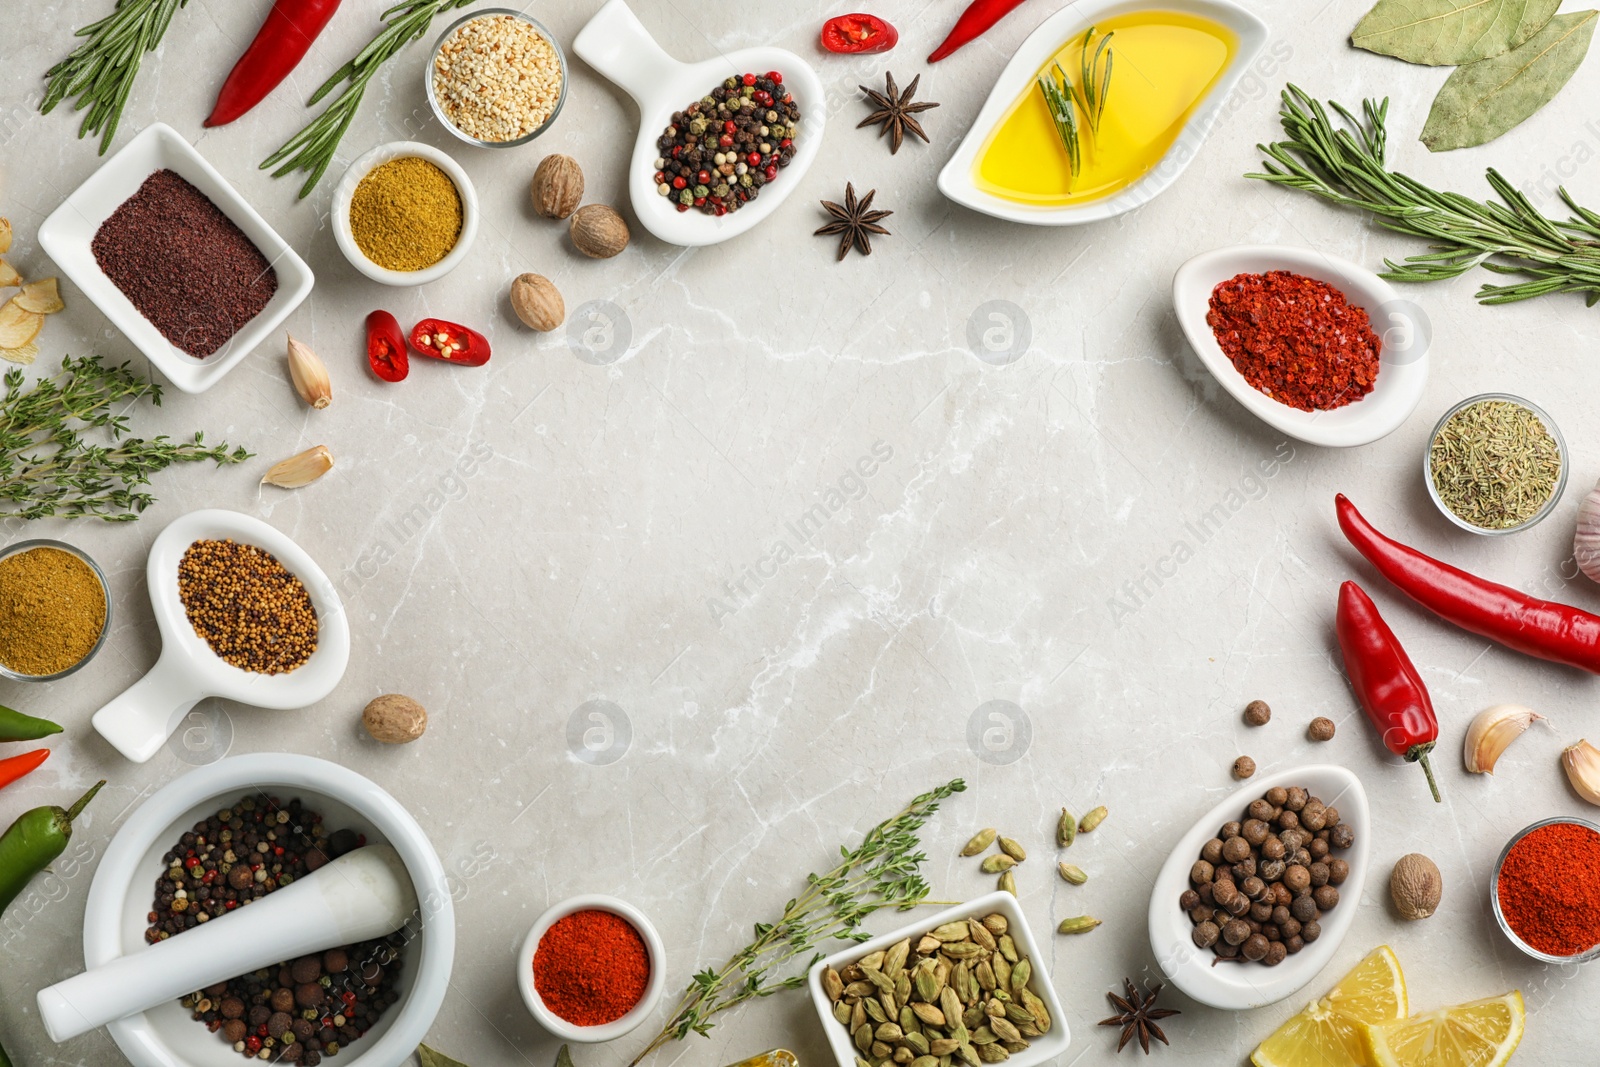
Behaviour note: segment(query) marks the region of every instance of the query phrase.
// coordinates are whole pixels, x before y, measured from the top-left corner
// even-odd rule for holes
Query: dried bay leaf
[[[1436,152],[1488,143],[1527,119],[1548,103],[1573,76],[1588,51],[1600,12],[1588,10],[1558,15],[1527,42],[1506,54],[1464,65],[1451,73],[1436,98],[1420,138],[1430,150]]]
[[[426,1045],[418,1045],[417,1054],[422,1067],[467,1067],[464,1063],[444,1055]]]
[[[1423,65],[1459,65],[1497,56],[1520,46],[1547,25],[1559,7],[1561,0],[1379,0],[1353,31],[1350,42],[1358,48]]]

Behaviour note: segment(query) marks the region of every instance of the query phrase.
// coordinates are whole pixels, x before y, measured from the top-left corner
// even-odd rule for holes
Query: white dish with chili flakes
[[[1428,375],[1431,326],[1425,312],[1416,304],[1401,297],[1389,283],[1357,264],[1311,249],[1276,246],[1237,246],[1200,254],[1180,267],[1173,280],[1173,298],[1177,318],[1190,345],[1213,376],[1242,406],[1276,430],[1307,443],[1329,447],[1350,447],[1371,443],[1396,430],[1420,403]],[[1380,342],[1379,369],[1371,391],[1359,400],[1331,410],[1307,411],[1292,407],[1257,390],[1238,370],[1220,346],[1207,319],[1213,289],[1239,274],[1262,274],[1272,271],[1286,271],[1329,284],[1343,293],[1349,303],[1365,310]]]

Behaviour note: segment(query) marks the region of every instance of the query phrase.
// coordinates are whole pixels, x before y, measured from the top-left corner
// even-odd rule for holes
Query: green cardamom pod
[[[1002,852],[1019,863],[1025,861],[1027,857],[1025,849],[1019,842],[1012,838],[1001,836],[997,839]]]
[[[1021,958],[1013,966],[1011,977],[1010,986],[1013,991],[1019,991],[1026,988],[1031,977],[1032,968],[1030,960],[1026,958]]]
[[[977,965],[974,972],[978,985],[985,991],[993,990],[997,984],[996,976],[988,960],[982,960]]]
[[[991,958],[990,962],[997,981],[997,986],[1001,988],[1009,988],[1012,965],[1003,955],[997,954]]]
[[[1019,1041],[1023,1039],[1013,1023],[1003,1017],[992,1017],[990,1027],[1000,1040],[1007,1041]]]
[[[1067,808],[1063,807],[1057,824],[1057,842],[1059,848],[1066,848],[1072,846],[1078,831],[1077,820],[1073,817]]]
[[[1033,1025],[1042,1033],[1047,1033],[1050,1029],[1052,1024],[1050,1015],[1042,999],[1028,989],[1025,988],[1019,991],[1019,995],[1024,1004],[1033,1015],[1034,1019]]]
[[[998,888],[1003,891],[1008,892],[1014,896],[1018,896],[1018,892],[1014,874],[1008,870],[1001,874],[998,883]]]
[[[920,1025],[915,1014],[908,1004],[899,1010],[898,1021],[904,1035],[909,1037],[914,1034],[920,1034]]]
[[[980,1060],[987,1064],[994,1064],[1003,1062],[1009,1058],[1009,1053],[1002,1047],[996,1043],[975,1046]]]
[[[907,1047],[911,1048],[914,1054],[919,1057],[929,1056],[931,1052],[931,1045],[927,1038],[920,1032],[907,1032],[905,1039],[905,1043]]]
[[[866,999],[861,1002],[867,1016],[873,1023],[880,1024],[886,1022],[887,1018],[880,1003],[875,999]]]
[[[1024,1040],[1036,1039],[1043,1035],[1036,1026],[1030,1023],[1019,1023],[1018,1028],[1019,1032]]]
[[[1034,1017],[1031,1011],[1021,1004],[1013,1002],[1005,1006],[1005,1014],[1007,1019],[1014,1024],[1030,1024],[1034,1022]]]
[[[849,1026],[852,1034],[862,1026],[868,1022],[868,1017],[866,1014],[863,1001],[858,1000],[852,1005]]]
[[[871,982],[864,980],[854,981],[845,986],[843,991],[845,996],[866,997],[876,993],[876,988]]]
[[[985,950],[970,941],[946,943],[943,947],[941,952],[951,958],[960,961],[966,961],[979,957]]]
[[[998,947],[1000,952],[1010,963],[1015,964],[1019,961],[1019,955],[1015,947],[1014,940],[1008,935],[1002,935],[998,940]]]
[[[1081,868],[1061,861],[1058,865],[1058,871],[1062,879],[1074,885],[1083,885],[1088,879],[1088,875]]]
[[[868,1061],[859,1056],[855,1056],[855,1063],[856,1067],[873,1067],[873,1065]]]
[[[1009,870],[1016,866],[1018,861],[1013,857],[1004,853],[987,856],[983,861],[980,868],[983,873],[996,874]],[[962,923],[963,929],[966,923]]]
[[[961,1000],[954,988],[947,986],[941,992],[940,1009],[947,1020],[961,1017],[964,1010]]]
[[[885,992],[894,994],[895,982],[880,971],[868,969],[864,971],[868,981],[875,987],[877,992]]]
[[[1062,920],[1058,927],[1058,933],[1065,934],[1078,934],[1087,932],[1101,924],[1100,920],[1085,915]]]
[[[910,1067],[937,1067],[938,1061],[936,1058],[924,1052],[911,1061]]]
[[[964,857],[969,857],[977,855],[988,849],[995,839],[998,833],[997,829],[991,828],[985,828],[976,833],[961,850],[960,855]]]
[[[941,1028],[947,1024],[942,1010],[933,1004],[919,1002],[911,1005],[912,1012],[921,1022],[932,1027]]]
[[[943,943],[959,942],[967,940],[971,934],[966,920],[961,920],[943,924],[931,932],[930,936]]]
[[[881,970],[883,961],[886,955],[884,951],[880,950],[864,956],[861,960],[857,961],[858,966],[864,970]]]
[[[998,1040],[997,1036],[987,1025],[979,1027],[971,1033],[970,1042],[976,1046],[980,1046],[993,1043]]]
[[[939,985],[931,969],[919,967],[915,973],[913,980],[914,987],[917,995],[923,1001],[931,1004],[938,996]]]
[[[930,1054],[941,1057],[952,1055],[959,1045],[958,1041],[947,1038],[942,1038],[930,1042]]]
[[[910,1002],[912,994],[912,980],[908,972],[902,971],[896,980],[894,995],[897,1003],[905,1005]]]
[[[969,1031],[983,1023],[987,1017],[982,1005],[975,1005],[966,1010],[962,1017],[962,1023]]]
[[[1108,809],[1103,805],[1095,808],[1083,816],[1079,823],[1078,830],[1083,833],[1088,833],[1094,831],[1108,815]]]
[[[896,1022],[886,1022],[879,1025],[874,1032],[874,1038],[885,1043],[897,1042],[903,1039],[904,1033],[902,1029]]]
[[[1005,916],[998,913],[991,913],[983,918],[982,923],[989,932],[997,938],[1008,932],[1009,924]]]
[[[1015,1042],[1001,1042],[1001,1046],[1006,1049],[1007,1053],[1016,1054],[1028,1050],[1030,1044],[1025,1040]]]
[[[893,945],[887,950],[882,971],[893,978],[905,965],[912,947],[908,938]]]
[[[873,1042],[873,1031],[871,1025],[863,1025],[854,1033],[854,1042],[858,1049],[862,1051],[869,1051]]]
[[[835,1003],[832,1010],[834,1016],[839,1023],[848,1026],[851,1020],[852,1010],[851,1006],[841,1001]]]
[[[972,940],[987,950],[994,951],[997,943],[994,936],[983,923],[974,918],[968,920],[969,932]]]
[[[838,1001],[843,995],[844,984],[838,972],[833,967],[828,967],[821,973],[821,984],[826,997],[831,1001]]]
[[[970,1067],[981,1067],[982,1061],[975,1049],[969,1042],[964,1041],[958,1048],[956,1055]]]

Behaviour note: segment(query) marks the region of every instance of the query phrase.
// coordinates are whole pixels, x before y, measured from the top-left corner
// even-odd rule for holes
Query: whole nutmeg
[[[564,301],[558,290],[549,279],[535,273],[524,273],[515,278],[511,284],[509,296],[512,307],[519,319],[530,328],[542,332],[549,332],[560,326],[564,320],[565,312]]]
[[[1239,779],[1246,779],[1254,775],[1256,768],[1255,760],[1248,756],[1239,756],[1233,764],[1233,775]]]
[[[531,185],[531,194],[535,211],[544,218],[563,219],[571,216],[581,202],[584,189],[584,178],[581,168],[575,159],[563,154],[552,154],[544,158],[537,167]]]
[[[1432,915],[1438,907],[1442,896],[1442,876],[1435,863],[1428,856],[1418,853],[1403,855],[1391,872],[1390,885],[1391,896],[1402,918],[1409,920],[1423,919]]]
[[[1332,739],[1335,734],[1335,724],[1331,719],[1319,716],[1313,719],[1309,726],[1308,733],[1311,740],[1319,742],[1324,742]]]
[[[365,728],[376,740],[388,744],[408,743],[422,736],[427,726],[427,715],[422,705],[407,696],[396,694],[389,694],[375,698],[365,707],[362,718]]]
[[[1271,712],[1269,705],[1264,701],[1257,699],[1248,703],[1244,710],[1244,716],[1246,723],[1252,726],[1264,725],[1270,720]]]
[[[630,237],[629,229],[623,217],[611,207],[599,204],[592,204],[580,208],[572,215],[569,230],[572,242],[579,251],[592,258],[610,258],[621,252],[628,244]]]

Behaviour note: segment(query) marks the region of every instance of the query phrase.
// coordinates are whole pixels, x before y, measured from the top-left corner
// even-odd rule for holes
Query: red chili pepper
[[[251,110],[295,69],[339,6],[341,0],[276,0],[254,39],[232,69],[220,91],[212,113],[204,122],[207,127],[226,125]]]
[[[479,333],[461,325],[442,320],[429,318],[419,322],[413,329],[410,336],[411,345],[422,355],[465,366],[481,366],[490,359],[490,349],[487,339]]]
[[[1021,4],[1024,0],[973,0],[961,15],[945,40],[928,58],[929,64],[943,59],[986,32],[1002,18]]]
[[[822,47],[843,56],[856,56],[888,51],[900,42],[900,31],[875,15],[867,15],[858,11],[852,15],[840,15],[822,24]]]
[[[1391,539],[1374,529],[1342,493],[1336,497],[1339,523],[1349,542],[1397,588],[1444,620],[1524,654],[1600,674],[1600,616],[1570,606],[1539,599],[1457,569]]]
[[[1442,801],[1427,758],[1438,737],[1437,719],[1427,690],[1419,673],[1367,594],[1355,582],[1347,581],[1341,585],[1336,618],[1336,632],[1347,674],[1369,722],[1380,734],[1386,747],[1409,762],[1421,763],[1436,803]]]
[[[39,749],[0,761],[0,789],[27,775],[41,765],[50,755],[51,749]]]
[[[410,370],[405,338],[398,321],[391,313],[377,309],[366,318],[367,340],[367,355],[371,369],[382,380],[393,383],[404,380]]]

